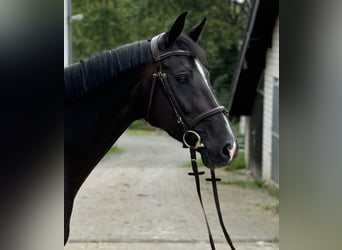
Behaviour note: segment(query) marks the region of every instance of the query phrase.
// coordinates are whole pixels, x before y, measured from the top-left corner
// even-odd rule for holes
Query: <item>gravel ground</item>
[[[107,154],[87,179],[77,196],[71,221],[71,232],[69,241],[64,250],[93,249],[104,249],[108,250],[125,249],[186,249],[193,250],[210,249],[205,223],[196,193],[193,177],[186,175],[190,168],[184,167],[184,163],[189,161],[188,150],[183,149],[180,143],[162,133],[155,133],[147,135],[134,135],[124,134],[115,145],[125,150],[120,154],[113,153]],[[219,184],[219,190],[222,212],[227,229],[238,249],[242,250],[271,249],[279,249],[279,215],[272,210],[280,202],[260,189],[244,188],[234,185]],[[202,187],[203,199],[214,238],[217,243],[217,249],[228,249],[220,229],[212,196],[210,183],[206,183],[203,176]],[[216,175],[224,180],[250,179],[246,171],[231,173],[219,169]]]

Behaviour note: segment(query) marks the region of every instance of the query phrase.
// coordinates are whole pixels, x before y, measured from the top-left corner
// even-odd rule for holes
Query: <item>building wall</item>
[[[279,16],[275,25],[273,34],[272,43],[272,47],[268,49],[266,56],[266,63],[264,85],[264,101],[263,124],[263,134],[262,173],[262,179],[268,182],[271,182],[271,170],[272,166],[271,162],[272,158],[272,116],[273,108],[272,110],[273,102],[273,90],[274,84],[279,84]]]
[[[247,167],[248,166],[250,153],[250,121],[250,117],[248,116],[244,116],[240,118],[243,118],[244,120],[244,132],[243,130],[244,136],[244,150],[243,148],[245,155],[245,163]]]

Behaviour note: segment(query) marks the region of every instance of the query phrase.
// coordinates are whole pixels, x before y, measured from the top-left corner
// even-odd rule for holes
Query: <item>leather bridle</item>
[[[150,115],[150,111],[152,103],[155,86],[157,79],[161,82],[164,89],[172,106],[174,112],[178,123],[182,125],[184,131],[188,131],[201,121],[213,115],[224,112],[227,112],[224,106],[218,106],[214,108],[208,110],[201,113],[191,120],[186,117],[183,113],[178,104],[173,94],[169,83],[167,74],[162,69],[161,61],[169,57],[174,56],[187,56],[192,57],[191,52],[179,49],[166,52],[162,54],[159,52],[158,42],[164,33],[156,36],[151,39],[151,50],[154,62],[158,64],[156,71],[153,75],[153,79],[150,93],[149,98],[147,112],[147,119]]]
[[[169,83],[167,74],[163,71],[161,61],[172,56],[192,56],[189,51],[178,49],[166,52],[161,54],[158,45],[159,40],[165,33],[156,36],[151,39],[151,50],[153,59],[157,64],[156,70],[153,74],[153,79],[148,102],[146,118],[148,119],[150,115],[154,92],[158,80],[162,85],[172,107],[178,123],[182,127],[183,133],[183,146],[190,149],[190,153],[192,168],[193,172],[188,174],[195,177],[196,187],[197,192],[205,219],[207,227],[211,248],[215,249],[214,241],[211,232],[205,211],[202,200],[199,176],[204,174],[204,171],[198,171],[196,152],[197,149],[206,147],[201,141],[201,138],[199,134],[193,130],[194,126],[205,119],[216,114],[228,112],[223,106],[218,106],[203,112],[196,116],[194,119],[190,120],[184,115],[177,102],[173,94]],[[205,179],[212,182],[213,193],[214,195],[215,204],[221,227],[227,242],[232,250],[236,250],[225,227],[222,216],[219,201],[216,182],[221,180],[215,177],[215,172],[214,168],[210,168],[211,178]]]

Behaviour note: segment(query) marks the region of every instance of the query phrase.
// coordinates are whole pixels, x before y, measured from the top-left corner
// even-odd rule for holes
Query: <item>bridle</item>
[[[159,40],[165,33],[156,36],[151,39],[151,50],[153,59],[157,64],[156,70],[153,74],[153,79],[149,96],[146,116],[147,120],[149,118],[156,84],[159,81],[162,85],[165,92],[169,100],[178,123],[181,127],[183,131],[183,147],[190,149],[190,153],[192,168],[193,172],[190,172],[189,175],[194,176],[196,184],[196,188],[206,223],[211,247],[214,250],[215,246],[202,200],[199,176],[204,174],[204,171],[198,171],[196,153],[196,149],[203,148],[206,146],[201,142],[201,137],[196,131],[192,130],[196,124],[213,115],[227,112],[223,106],[218,106],[201,113],[191,120],[186,117],[180,108],[170,87],[167,74],[163,70],[161,61],[172,56],[186,56],[193,57],[189,51],[178,49],[162,53],[160,53],[158,45]],[[221,227],[227,242],[232,250],[236,250],[225,227],[222,216],[219,201],[216,182],[221,180],[215,177],[215,172],[214,168],[210,168],[211,178],[205,179],[212,182],[213,193],[214,195],[215,204]]]
[[[153,58],[153,61],[157,63],[157,69],[153,75],[153,79],[149,97],[147,112],[147,118],[149,118],[155,87],[157,79],[161,82],[167,96],[170,102],[177,120],[177,123],[181,125],[184,132],[197,133],[191,130],[193,127],[201,121],[213,115],[224,112],[227,112],[224,106],[218,106],[214,108],[208,110],[201,113],[191,120],[185,116],[178,104],[173,94],[169,83],[167,74],[162,69],[161,61],[169,57],[174,56],[185,56],[192,57],[191,52],[179,49],[166,52],[162,54],[159,52],[158,42],[160,38],[164,33],[156,36],[151,39],[151,50]]]

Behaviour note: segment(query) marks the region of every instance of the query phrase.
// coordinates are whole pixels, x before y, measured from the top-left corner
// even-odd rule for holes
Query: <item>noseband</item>
[[[196,149],[203,148],[206,146],[201,142],[201,136],[196,132],[192,130],[196,124],[209,117],[222,112],[227,112],[223,106],[218,106],[201,113],[191,120],[184,115],[177,102],[171,90],[167,74],[163,71],[161,61],[172,56],[187,56],[192,57],[191,52],[179,49],[166,52],[161,54],[157,43],[164,33],[151,38],[151,50],[154,62],[158,64],[156,70],[153,74],[153,79],[149,97],[146,118],[149,118],[154,93],[157,80],[161,83],[173,109],[178,124],[182,127],[183,133],[183,146],[190,149],[190,153],[192,168],[193,172],[188,174],[195,177],[195,179],[197,192],[205,219],[209,236],[210,245],[213,250],[215,249],[214,241],[211,232],[205,211],[202,201],[199,176],[204,174],[204,171],[198,171],[196,155]],[[217,189],[216,181],[220,181],[220,179],[215,177],[215,172],[214,168],[211,168],[211,178],[205,179],[212,182],[215,204],[221,227],[227,242],[232,250],[236,250],[225,227],[221,213]]]

